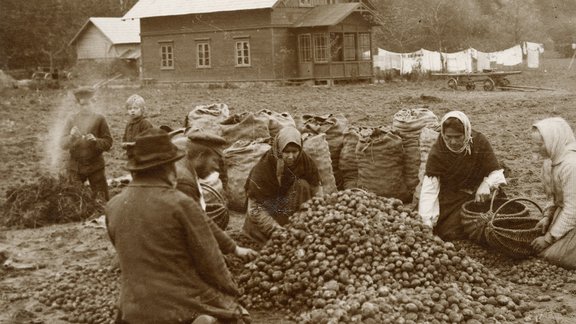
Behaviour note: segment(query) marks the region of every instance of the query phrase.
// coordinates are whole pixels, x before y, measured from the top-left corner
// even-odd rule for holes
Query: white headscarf
[[[450,111],[444,115],[441,121],[441,134],[444,141],[445,145],[451,152],[458,153],[467,152],[464,154],[471,154],[472,135],[472,131],[471,124],[468,117],[464,113],[460,111]],[[458,150],[454,150],[446,144],[447,142],[444,133],[444,128],[443,123],[449,118],[455,118],[459,120],[463,124],[464,128],[464,143],[462,147]]]
[[[538,121],[532,125],[537,128],[543,139],[545,148],[549,158],[544,161],[541,176],[546,194],[550,196],[552,193],[552,167],[561,162],[568,150],[574,150],[576,147],[576,139],[572,129],[568,123],[561,117],[552,117]]]

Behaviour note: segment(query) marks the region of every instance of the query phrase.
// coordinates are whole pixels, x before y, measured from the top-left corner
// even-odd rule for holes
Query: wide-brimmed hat
[[[93,97],[96,91],[93,87],[80,87],[76,89],[73,92],[74,95],[77,100],[84,99],[89,99]]]
[[[130,151],[130,157],[125,168],[130,171],[138,171],[147,169],[179,160],[186,154],[171,142],[170,137],[166,131],[158,128],[151,128],[146,130],[136,137],[135,142],[128,148]]]

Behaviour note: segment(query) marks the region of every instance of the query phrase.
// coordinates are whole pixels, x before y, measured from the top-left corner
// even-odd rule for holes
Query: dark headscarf
[[[304,179],[312,186],[319,186],[319,175],[318,170],[314,162],[302,149],[303,146],[300,132],[296,129],[292,127],[285,127],[279,131],[275,138],[271,149],[265,153],[251,171],[245,186],[248,198],[252,198],[261,203],[271,200],[275,200],[283,196],[297,179]],[[300,148],[300,152],[293,166],[289,167],[285,166],[282,157],[282,151],[291,143],[295,144]]]
[[[475,190],[485,177],[489,175],[491,172],[502,168],[499,163],[491,146],[486,137],[479,132],[472,130],[467,116],[460,112],[450,112],[443,117],[442,122],[442,134],[444,134],[444,121],[449,118],[456,118],[463,123],[465,130],[465,144],[463,148],[456,152],[450,149],[447,145],[442,135],[438,137],[437,141],[432,147],[426,165],[426,175],[439,178],[441,186],[441,190],[457,191],[462,189]]]

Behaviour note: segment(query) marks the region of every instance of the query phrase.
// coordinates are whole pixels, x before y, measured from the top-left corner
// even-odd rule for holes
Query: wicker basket
[[[526,206],[519,202],[512,202],[506,199],[495,198],[496,191],[489,202],[483,202],[469,201],[463,204],[461,208],[461,222],[462,228],[467,237],[472,240],[482,244],[486,244],[485,232],[488,224],[492,219],[493,217],[497,219],[502,218],[510,218],[525,217],[529,215],[529,211]],[[501,209],[497,215],[493,211],[496,209]],[[505,208],[499,208],[503,206]]]
[[[226,229],[229,223],[229,213],[228,209],[226,205],[226,201],[218,191],[209,185],[202,183],[200,185],[203,191],[208,192],[216,198],[217,202],[213,203],[206,204],[206,213],[222,230]]]
[[[536,228],[536,224],[539,222],[540,218],[532,217],[495,217],[506,205],[520,201],[530,202],[536,206],[538,210],[542,213],[542,208],[536,203],[528,199],[522,198],[516,198],[505,203],[496,210],[492,216],[486,227],[485,236],[488,246],[513,258],[519,259],[533,255],[535,252],[531,246],[531,242],[536,238],[542,235],[541,230]]]

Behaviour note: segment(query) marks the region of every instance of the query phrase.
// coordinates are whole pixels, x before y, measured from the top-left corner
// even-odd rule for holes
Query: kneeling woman
[[[535,153],[539,153],[545,160],[542,169],[542,178],[547,195],[553,199],[553,203],[545,209],[545,216],[539,224],[545,234],[535,239],[532,243],[533,248],[545,259],[552,263],[571,269],[576,269],[576,139],[570,126],[565,120],[559,117],[555,117],[542,120],[534,124],[532,135]]]
[[[319,173],[316,164],[302,149],[302,141],[300,132],[292,127],[284,127],[276,136],[272,147],[259,161],[251,171],[245,186],[248,201],[247,206],[247,214],[243,228],[244,232],[251,238],[259,242],[266,242],[274,230],[288,223],[289,217],[296,212],[301,204],[322,192]]]
[[[436,142],[432,147],[428,158],[419,201],[419,212],[425,224],[433,227],[435,234],[446,240],[466,239],[461,226],[461,208],[464,203],[470,200],[483,201],[489,198],[492,190],[506,183],[502,168],[499,163],[490,144],[484,135],[479,132],[472,130],[468,117],[460,111],[453,111],[446,114],[441,121],[441,133]]]

